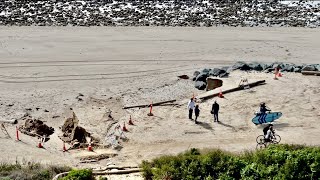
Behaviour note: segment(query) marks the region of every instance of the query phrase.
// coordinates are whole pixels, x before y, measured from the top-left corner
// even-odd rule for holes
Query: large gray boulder
[[[249,65],[244,62],[243,62],[239,61],[241,62],[236,62],[232,67],[233,70],[237,70],[237,69],[245,71],[252,70],[252,69]]]
[[[201,81],[206,82],[206,79],[209,75],[209,73],[205,73],[201,72],[196,78],[195,81]]]
[[[196,81],[195,84],[195,88],[199,89],[200,90],[204,90],[206,87],[206,82],[200,81]]]
[[[201,73],[199,71],[195,71],[193,75],[193,81],[195,81],[197,76]]]
[[[317,71],[317,70],[314,65],[307,65],[303,67],[302,70],[303,71]]]
[[[249,63],[248,65],[250,68],[251,69],[257,71],[262,71],[263,69],[264,68],[260,65],[264,63],[259,64],[261,63],[254,62],[253,63]]]
[[[210,76],[219,76],[221,74],[226,72],[227,71],[218,68],[214,68],[210,70],[209,75]]]

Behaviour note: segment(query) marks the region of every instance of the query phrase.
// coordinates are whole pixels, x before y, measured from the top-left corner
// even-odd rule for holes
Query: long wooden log
[[[244,86],[238,86],[240,87],[233,88],[228,90],[222,91],[223,94],[225,94],[237,91],[244,90]],[[249,86],[251,88],[256,86],[263,85],[265,84],[265,80],[260,80],[262,81],[258,81],[256,82],[250,83],[247,85],[245,86]],[[206,95],[208,96],[201,97],[198,99],[205,100],[215,97],[219,95],[219,93],[213,93],[215,94]]]
[[[320,76],[320,71],[302,71],[300,72],[304,75],[309,75]]]
[[[98,171],[104,171],[114,169],[123,170],[127,169],[140,168],[137,166],[110,166],[100,169],[94,169],[92,170],[97,172]]]
[[[93,172],[93,175],[107,175],[122,174],[127,174],[140,172],[143,170],[140,168],[137,168],[133,169],[125,170],[111,171],[95,172]]]
[[[143,104],[145,105],[141,105],[127,106],[123,107],[123,109],[135,108],[139,108],[137,107],[142,108],[150,107],[150,104]],[[169,101],[165,101],[154,103],[153,102],[152,106],[157,106],[167,103],[172,103],[176,101],[177,100],[167,100]]]
[[[17,124],[17,120],[15,119],[11,120],[0,120],[0,123],[4,123]]]

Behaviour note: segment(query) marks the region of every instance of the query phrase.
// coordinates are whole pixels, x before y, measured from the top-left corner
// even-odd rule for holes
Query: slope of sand
[[[302,76],[301,74],[287,73],[279,80],[273,80],[273,74],[234,72],[225,80],[223,88],[236,86],[242,76],[252,81],[265,79],[268,84],[248,90],[227,94],[225,99],[216,99],[221,107],[220,119],[222,123],[213,123],[210,110],[213,99],[200,103],[201,114],[199,120],[202,124],[196,125],[187,118],[186,102],[194,93],[198,95],[205,92],[196,90],[192,80],[178,80],[177,75],[186,74],[192,77],[193,72],[206,67],[211,68],[231,64],[238,60],[271,62],[278,61],[298,63],[319,63],[320,42],[319,29],[279,28],[150,28],[116,28],[104,27],[100,28],[50,27],[0,27],[0,119],[20,118],[28,111],[34,118],[39,118],[56,130],[43,149],[35,148],[38,139],[21,134],[22,142],[15,142],[15,125],[6,125],[12,139],[6,138],[0,131],[0,157],[1,161],[33,161],[51,164],[66,164],[78,167],[86,166],[93,167],[102,167],[110,163],[118,165],[137,165],[144,159],[148,160],[161,155],[179,153],[192,147],[201,148],[220,148],[234,152],[255,149],[255,138],[262,133],[262,127],[253,125],[251,121],[254,112],[258,110],[259,104],[263,100],[273,111],[282,111],[283,117],[275,123],[275,129],[282,138],[281,142],[320,145],[318,136],[320,115],[320,78],[315,76]],[[73,114],[70,108],[76,113],[82,126],[103,140],[107,133],[103,118],[106,110],[111,109],[113,117],[122,124],[131,114],[136,126],[128,126],[130,132],[125,133],[129,140],[122,143],[123,147],[116,157],[91,164],[80,164],[78,155],[86,151],[76,150],[65,153],[61,152],[62,142],[57,136],[61,133],[59,129],[65,119]],[[123,105],[142,104],[177,98],[177,106],[153,107],[154,117],[147,116],[149,108],[122,110]],[[75,99],[80,92],[84,95],[82,102]],[[31,107],[31,111],[25,110]],[[109,149],[105,151],[115,152]]]

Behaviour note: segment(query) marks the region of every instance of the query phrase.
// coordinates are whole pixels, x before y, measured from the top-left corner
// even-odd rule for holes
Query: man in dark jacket
[[[219,108],[219,104],[215,101],[213,105],[212,106],[211,114],[213,114],[214,118],[214,122],[219,122],[218,117]]]

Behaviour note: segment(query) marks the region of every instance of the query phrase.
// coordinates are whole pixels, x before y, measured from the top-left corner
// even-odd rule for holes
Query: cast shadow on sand
[[[228,127],[234,129],[235,127],[224,123],[220,121],[217,123],[226,127]]]
[[[198,125],[199,125],[204,128],[208,130],[213,130],[212,126],[208,123],[204,122],[202,122],[198,121],[197,124]]]

